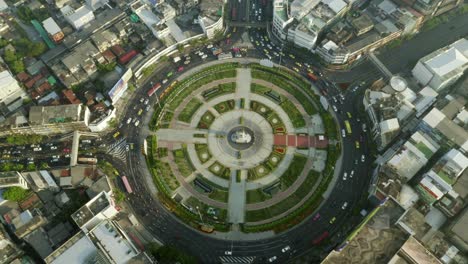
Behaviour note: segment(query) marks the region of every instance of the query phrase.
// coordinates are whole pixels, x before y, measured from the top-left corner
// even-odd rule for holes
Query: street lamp
[[[197,211],[200,217],[202,223],[204,224],[204,222],[202,218],[202,216],[199,209],[199,206],[196,206]]]

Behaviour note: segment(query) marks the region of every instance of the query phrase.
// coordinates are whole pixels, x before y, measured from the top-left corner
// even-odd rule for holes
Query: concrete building
[[[115,204],[110,193],[102,192],[97,195],[77,211],[72,214],[72,218],[75,222],[83,231],[87,232],[93,228],[104,220],[108,219],[112,219],[118,212],[115,207]]]
[[[90,9],[86,6],[82,6],[74,11],[70,6],[65,6],[63,7],[62,7],[61,11],[67,21],[71,24],[73,28],[77,30],[81,29],[90,22],[95,19],[94,15],[91,9]]]
[[[442,264],[442,262],[440,261],[429,251],[415,238],[412,236],[410,236],[397,252],[390,260],[387,264],[396,264],[401,263],[414,264],[418,264],[422,263],[427,264]]]
[[[0,172],[0,188],[16,187],[20,187],[24,189],[29,189],[29,187],[28,183],[19,172],[11,171],[7,172]]]
[[[95,11],[100,8],[101,8],[108,4],[108,0],[86,0],[86,5],[90,10]]]
[[[48,34],[51,39],[56,43],[58,43],[62,41],[64,37],[64,33],[63,32],[55,21],[52,17],[49,17],[49,18],[43,21],[42,24],[44,28]]]
[[[295,0],[291,2],[282,0],[275,0],[273,6],[273,22],[272,33],[281,40],[288,40],[296,45],[310,50],[314,48],[317,40],[320,35],[327,27],[345,14],[351,6],[351,1],[335,0]]]
[[[450,241],[454,243],[457,247],[466,252],[468,251],[468,228],[466,228],[468,225],[468,208],[465,208],[464,210],[457,218],[449,228],[449,232],[447,232],[447,236],[449,237]]]
[[[415,0],[413,5],[412,6],[415,10],[423,14],[429,18],[431,17],[440,15],[457,7],[461,5],[464,2],[461,0]]]
[[[399,133],[400,129],[412,120],[421,116],[434,104],[438,95],[433,89],[427,87],[416,93],[409,87],[407,81],[403,78],[399,76],[393,76],[388,83],[381,80],[374,83],[365,93],[363,101],[366,111],[372,122],[371,132],[377,143],[379,150],[384,149]]]
[[[51,175],[47,171],[43,170],[39,171],[23,172],[21,174],[24,179],[29,183],[29,185],[33,191],[37,192],[43,190],[49,190],[57,192],[60,191],[60,188],[55,181]]]
[[[224,7],[222,2],[207,1],[202,1],[200,4],[200,9],[201,11],[198,17],[198,22],[204,33],[209,39],[214,37],[217,32],[222,32],[224,27],[223,15],[224,11]]]
[[[383,171],[390,176],[396,177],[404,182],[410,180],[428,161],[441,146],[429,135],[422,131],[417,131],[406,141],[399,151],[395,153],[383,167]]]
[[[434,108],[424,116],[420,125],[420,126],[428,131],[434,135],[434,137],[438,137],[440,142],[448,143],[451,142],[460,147],[460,151],[464,153],[468,153],[468,133],[464,127],[460,126],[447,117],[443,112],[436,108]]]
[[[19,85],[17,81],[11,74],[8,70],[4,70],[0,72],[0,111],[4,116],[14,111],[20,107],[23,103],[24,99],[28,98],[27,93]]]
[[[14,263],[12,262],[23,254],[23,252],[11,239],[11,238],[5,229],[4,225],[0,225],[0,255],[1,263]]]
[[[160,18],[155,14],[153,12],[150,6],[138,1],[131,4],[130,6],[133,11],[140,19],[150,30],[157,39],[163,39],[167,37],[170,33],[169,27],[163,23],[166,22]]]
[[[132,263],[132,261],[139,253],[138,249],[134,246],[131,240],[125,232],[115,223],[109,220],[102,221],[92,229],[88,231],[80,231],[44,259],[45,263],[50,264],[57,264],[66,263],[70,264],[95,263]]]
[[[80,105],[62,105],[58,106],[34,106],[30,108],[29,115],[29,119],[22,116],[13,117],[5,121],[2,128],[0,128],[0,136],[15,134],[29,134],[50,135],[60,133],[67,133],[76,130],[89,131],[88,127],[90,115],[90,111],[86,106]]]
[[[423,86],[429,86],[437,91],[444,89],[460,78],[468,67],[468,40],[463,38],[447,46],[435,51],[421,58],[413,69],[412,73],[416,80]]]
[[[115,33],[109,30],[104,30],[97,32],[91,36],[91,40],[92,40],[94,44],[100,52],[103,52],[112,46],[116,45],[120,43],[120,40]]]

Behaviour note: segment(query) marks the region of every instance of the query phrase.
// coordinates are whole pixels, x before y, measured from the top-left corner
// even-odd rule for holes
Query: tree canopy
[[[13,187],[9,187],[3,194],[3,198],[7,200],[13,201],[17,201],[16,202],[24,200],[27,196],[29,192],[29,191],[22,188],[20,187],[15,187],[17,186]]]

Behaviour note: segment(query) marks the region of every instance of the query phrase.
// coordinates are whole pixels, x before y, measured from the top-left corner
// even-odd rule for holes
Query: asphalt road
[[[348,118],[346,112],[350,112],[354,116],[356,112],[356,106],[360,99],[351,92],[346,94],[344,100],[340,98],[340,91],[329,81],[318,84],[322,90],[326,90],[331,102],[333,97],[339,98],[341,102],[336,105],[340,110],[337,116],[341,127],[345,119],[349,119],[354,133],[345,137],[343,147],[343,159],[342,174],[346,171],[349,175],[353,169],[355,175],[344,180],[342,176],[337,181],[336,186],[329,198],[319,210],[320,218],[315,221],[309,218],[299,225],[290,230],[268,239],[252,241],[227,241],[214,238],[191,228],[187,226],[164,208],[155,197],[155,191],[151,181],[143,159],[140,150],[142,143],[142,134],[151,116],[151,111],[146,112],[144,101],[147,97],[146,92],[153,84],[161,81],[169,71],[174,72],[171,78],[175,78],[180,74],[174,71],[181,65],[173,64],[161,70],[146,84],[137,90],[128,105],[127,111],[121,122],[119,131],[128,143],[134,143],[134,149],[128,151],[127,159],[124,163],[116,159],[108,158],[116,167],[120,171],[127,176],[135,190],[135,194],[130,195],[129,200],[141,222],[151,231],[153,235],[165,243],[179,247],[198,257],[201,263],[221,263],[220,258],[225,256],[225,251],[233,249],[232,259],[246,257],[241,260],[254,259],[254,263],[263,263],[272,256],[277,256],[276,263],[283,263],[293,258],[315,249],[310,242],[326,231],[330,232],[332,240],[336,243],[341,242],[343,235],[341,228],[345,223],[350,224],[349,217],[369,181],[369,159],[355,163],[356,158],[367,152],[367,135],[361,133],[361,125],[356,118]],[[190,65],[184,65],[184,71],[191,67],[195,67],[205,62],[192,53]],[[281,63],[289,68],[298,67],[292,58],[284,56]],[[262,57],[263,48],[248,51],[249,56]],[[355,141],[360,139],[360,133],[364,137],[359,149],[355,149]],[[159,95],[174,79],[170,79],[157,93]],[[153,96],[147,105],[155,105],[157,96]],[[292,249],[285,253],[280,252],[288,244]],[[115,139],[111,135],[106,140],[112,143]],[[136,118],[140,123],[137,128],[133,123]],[[337,220],[332,224],[328,223],[334,216]],[[306,74],[304,66],[300,70],[300,74]],[[132,117],[132,123],[126,124],[127,119]],[[261,38],[260,34],[254,34],[253,38]],[[345,209],[341,208],[346,201],[348,205]],[[216,57],[211,56],[206,60],[214,60]],[[139,109],[143,109],[141,116],[138,115]]]

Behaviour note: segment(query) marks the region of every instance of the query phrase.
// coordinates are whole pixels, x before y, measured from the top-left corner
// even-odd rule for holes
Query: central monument
[[[251,142],[252,140],[252,136],[248,133],[246,132],[245,128],[241,128],[243,129],[238,130],[231,134],[231,140],[236,143],[239,144],[247,144]]]

